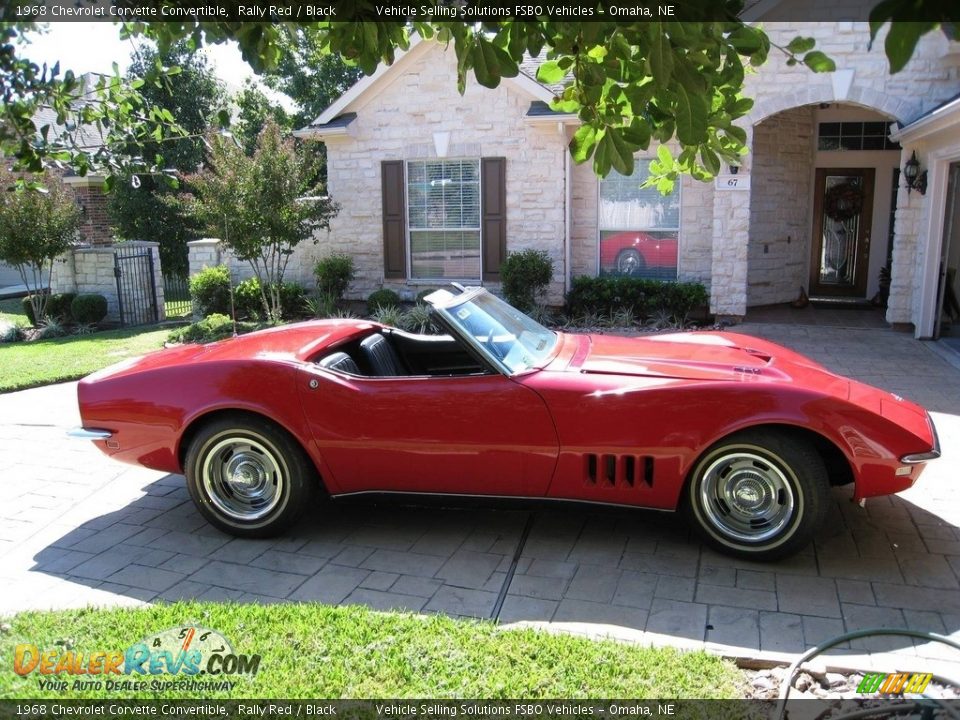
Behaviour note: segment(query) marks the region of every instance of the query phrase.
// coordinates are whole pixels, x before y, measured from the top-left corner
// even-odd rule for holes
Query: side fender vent
[[[620,455],[610,454],[596,454],[590,453],[584,455],[584,479],[587,484],[606,488],[623,487],[632,488],[642,483],[649,487],[653,487],[654,479],[654,458],[650,456]]]

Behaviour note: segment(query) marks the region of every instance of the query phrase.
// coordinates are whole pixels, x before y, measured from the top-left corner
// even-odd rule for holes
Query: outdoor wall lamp
[[[739,165],[731,164],[727,167],[729,167],[729,171],[731,175],[737,175],[739,170]]]
[[[925,195],[927,184],[927,171],[920,168],[920,164],[916,156],[916,152],[913,151],[911,157],[906,163],[903,169],[908,194],[913,190],[917,190],[921,195]]]

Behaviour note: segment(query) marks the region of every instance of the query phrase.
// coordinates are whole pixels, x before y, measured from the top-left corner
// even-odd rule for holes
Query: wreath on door
[[[863,206],[863,193],[860,186],[851,182],[845,182],[833,186],[827,190],[824,200],[824,212],[828,217],[837,222],[843,222],[859,214]]]

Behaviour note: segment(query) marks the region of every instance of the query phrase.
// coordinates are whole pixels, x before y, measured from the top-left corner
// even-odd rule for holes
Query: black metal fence
[[[118,246],[114,252],[114,272],[116,279],[119,310],[121,326],[133,326],[159,322],[159,316],[156,292],[153,252],[151,247],[132,245],[128,247]]]
[[[190,316],[192,312],[192,304],[189,291],[189,278],[176,275],[164,275],[163,280],[164,287],[165,313],[167,319],[176,319]]]

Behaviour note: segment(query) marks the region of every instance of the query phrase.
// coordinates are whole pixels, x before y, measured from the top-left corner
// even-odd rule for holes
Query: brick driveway
[[[567,629],[677,645],[718,647],[726,653],[745,655],[795,653],[842,632],[867,627],[909,627],[960,636],[960,493],[960,371],[925,344],[887,330],[748,324],[737,328],[804,351],[833,369],[917,400],[934,412],[945,456],[928,468],[917,488],[893,498],[871,499],[864,510],[848,502],[849,490],[839,488],[829,522],[811,549],[777,565],[735,560],[701,547],[681,522],[667,513],[581,510],[527,511],[427,509],[387,505],[348,505],[329,516],[308,519],[282,539],[255,541],[231,539],[208,526],[193,509],[181,478],[112,463],[88,443],[65,439],[64,430],[78,423],[73,383],[0,396],[0,452],[5,468],[0,480],[0,578],[8,590],[0,595],[0,615],[31,608],[129,604],[189,598],[266,602],[317,601],[491,618],[525,526],[533,523],[499,614],[500,621],[548,622]],[[960,657],[939,646],[881,637],[836,650],[839,665],[866,666],[865,652],[896,653],[872,658],[879,669],[929,669],[942,663],[959,676]]]

